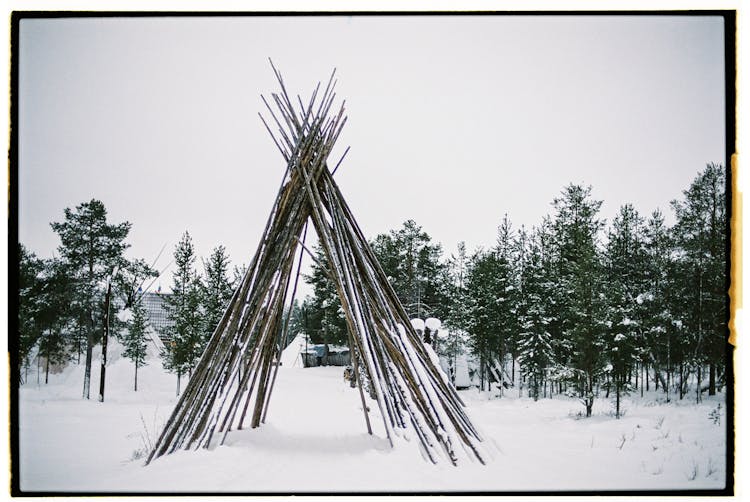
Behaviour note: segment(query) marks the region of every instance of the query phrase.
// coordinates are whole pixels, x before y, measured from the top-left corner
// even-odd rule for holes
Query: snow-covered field
[[[33,371],[19,393],[20,483],[22,491],[85,492],[305,492],[366,491],[387,492],[627,490],[688,490],[724,488],[726,469],[726,408],[723,395],[707,398],[698,406],[688,399],[670,404],[657,403],[656,395],[626,399],[624,418],[614,419],[610,401],[599,400],[590,419],[578,417],[583,408],[576,399],[559,397],[533,402],[512,390],[500,399],[489,399],[475,390],[461,391],[471,417],[492,447],[494,458],[485,466],[475,463],[432,465],[422,459],[416,441],[397,443],[395,450],[389,447],[373,405],[371,414],[375,435],[367,435],[357,391],[349,387],[338,367],[302,368],[284,365],[280,370],[266,423],[261,428],[232,432],[226,444],[210,450],[184,451],[160,458],[144,468],[144,447],[157,435],[175,403],[175,376],[164,373],[157,358],[139,370],[139,392],[132,391],[133,365],[118,356],[118,347],[110,350],[105,403],[80,399],[83,367],[72,365],[60,374],[50,375],[50,383],[38,385]],[[98,388],[99,370],[92,369],[92,398]]]

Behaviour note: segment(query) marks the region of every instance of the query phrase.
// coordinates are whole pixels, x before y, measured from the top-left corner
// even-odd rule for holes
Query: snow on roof
[[[425,322],[426,327],[432,331],[437,331],[435,330],[441,329],[440,328],[442,324],[440,320],[436,318],[432,317],[431,318],[427,318]]]

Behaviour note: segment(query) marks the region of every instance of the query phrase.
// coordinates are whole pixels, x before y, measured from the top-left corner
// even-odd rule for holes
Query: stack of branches
[[[335,87],[334,72],[319,100],[320,83],[306,106],[298,96],[296,105],[290,99],[280,73],[273,68],[282,92],[271,95],[275,108],[263,98],[278,133],[261,117],[288,166],[257,252],[208,344],[188,384],[146,462],[181,449],[208,447],[215,437],[222,445],[232,429],[243,429],[249,410],[252,429],[264,423],[277,374],[281,340],[286,339],[289,319],[284,320],[284,306],[294,300],[308,221],[312,221],[327,259],[326,268],[337,289],[347,321],[349,347],[367,429],[373,434],[362,381],[368,378],[391,446],[395,437],[412,428],[418,438],[425,457],[436,464],[442,455],[456,465],[459,445],[469,458],[485,462],[480,435],[465,413],[464,404],[438,366],[437,357],[423,345],[354,218],[332,176],[341,161],[329,172],[327,158],[346,121],[343,102],[337,113],[331,113]]]

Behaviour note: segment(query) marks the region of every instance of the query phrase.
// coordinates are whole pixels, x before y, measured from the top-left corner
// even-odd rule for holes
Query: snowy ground
[[[86,492],[296,492],[375,491],[379,492],[438,491],[690,490],[724,488],[726,415],[723,395],[708,399],[698,406],[688,401],[659,405],[654,396],[625,400],[625,417],[614,420],[610,401],[599,400],[590,419],[579,418],[582,407],[576,399],[558,398],[534,402],[512,391],[501,399],[489,399],[475,390],[461,391],[472,419],[494,447],[494,459],[486,466],[469,463],[458,467],[429,464],[422,459],[416,441],[400,442],[391,450],[373,410],[374,437],[367,435],[357,392],[342,379],[342,368],[281,367],[266,424],[257,429],[233,432],[225,445],[211,450],[182,451],[143,466],[144,446],[158,434],[174,403],[175,376],[164,374],[157,359],[139,371],[139,392],[132,391],[132,365],[121,358],[108,367],[106,402],[81,400],[82,368],[74,365],[61,374],[50,375],[50,384],[37,386],[35,373],[19,393],[20,481],[23,491]],[[93,370],[92,381],[98,390],[98,369]],[[710,416],[721,402],[717,423]]]

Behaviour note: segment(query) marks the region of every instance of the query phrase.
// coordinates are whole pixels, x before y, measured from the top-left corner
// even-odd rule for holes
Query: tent
[[[460,456],[485,463],[480,434],[471,423],[460,397],[424,346],[368,244],[333,177],[341,161],[332,169],[328,169],[328,156],[346,121],[343,103],[337,112],[331,112],[335,96],[335,70],[321,95],[319,83],[306,105],[299,96],[293,101],[288,94],[283,79],[273,67],[281,91],[269,100],[262,98],[271,120],[261,117],[286,163],[286,170],[262,238],[247,271],[216,328],[186,388],[148,458],[147,462],[180,449],[194,449],[224,442],[231,430],[260,426],[266,419],[278,370],[279,341],[287,339],[288,319],[284,321],[284,307],[294,301],[301,259],[308,227],[311,223],[324,250],[327,270],[337,289],[347,322],[349,347],[367,432],[373,434],[368,409],[377,406],[391,447],[403,438],[405,428],[414,431],[425,457],[436,464],[442,457],[457,465]],[[362,391],[365,378],[375,403]]]

